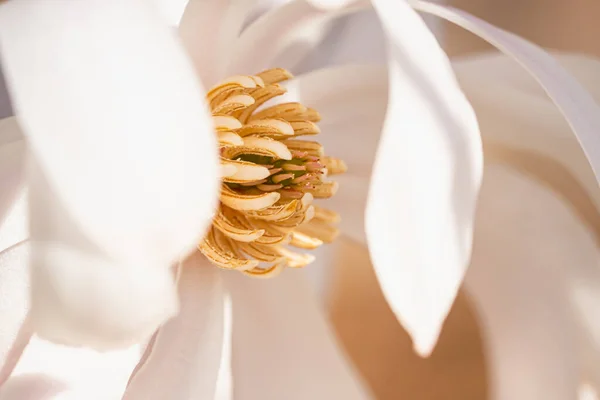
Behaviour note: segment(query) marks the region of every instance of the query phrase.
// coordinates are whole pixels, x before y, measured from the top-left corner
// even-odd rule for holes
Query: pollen
[[[337,213],[317,205],[317,201],[332,197],[337,191],[337,182],[328,180],[330,175],[346,172],[346,165],[342,160],[325,155],[325,150],[317,141],[305,139],[321,133],[317,123],[321,119],[318,112],[299,103],[277,103],[277,98],[287,92],[280,82],[291,79],[292,75],[284,69],[271,69],[253,76],[235,76],[223,81],[210,90],[207,95],[219,144],[223,176],[219,206],[210,229],[198,247],[211,262],[220,268],[239,271],[253,277],[273,277],[285,268],[301,268],[312,262],[315,257],[302,251],[314,249],[335,239],[339,232],[335,225],[340,220]]]

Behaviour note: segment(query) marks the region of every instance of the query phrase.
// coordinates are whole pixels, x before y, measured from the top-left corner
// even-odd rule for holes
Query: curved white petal
[[[481,129],[487,142],[492,143],[500,143],[516,148],[535,151],[556,160],[569,169],[585,187],[595,201],[597,207],[600,207],[600,189],[583,151],[564,117],[533,77],[516,62],[508,56],[494,52],[473,57],[458,58],[453,61],[453,67],[462,88],[475,109]],[[600,60],[572,54],[552,53],[562,66],[600,101]]]
[[[218,269],[207,261],[200,252],[196,252],[180,266],[178,285],[181,307],[179,314],[159,329],[147,354],[131,379],[123,400],[181,400],[214,399],[217,377],[220,364],[224,333],[224,294]]]
[[[212,1],[200,0],[190,0],[186,6],[182,16],[178,31],[184,46],[188,53],[203,84],[209,87],[216,83],[216,79],[223,78],[219,76],[219,51],[226,52],[229,47],[218,39],[222,37],[222,29],[227,28],[224,24],[232,4],[232,0],[216,0]]]
[[[597,267],[598,253],[594,239],[569,208],[553,192],[506,166],[487,165],[477,215],[473,258],[465,283],[479,313],[489,366],[491,398],[495,400],[531,399],[575,399],[579,378],[579,368],[575,319],[567,298],[565,272],[584,265]]]
[[[364,213],[370,176],[385,115],[388,96],[388,83],[387,72],[384,67],[372,66],[348,65],[315,71],[302,75],[285,84],[288,92],[276,101],[297,101],[308,107],[316,109],[323,117],[319,124],[321,132],[315,139],[325,146],[327,154],[344,160],[348,166],[348,173],[331,177],[340,184],[338,191],[334,197],[323,202],[323,206],[330,208],[341,214],[342,218],[340,225],[342,233],[366,244],[364,224]]]
[[[67,347],[50,343],[34,336],[26,348],[10,379],[0,389],[0,400],[79,400],[83,399],[114,400],[119,399],[125,388],[129,376],[139,357],[139,347],[135,346],[124,350],[100,353],[88,349]]]
[[[0,252],[0,384],[5,380],[12,370],[28,337],[28,332],[20,332],[29,308],[29,272],[27,267],[29,259],[29,243],[22,242]]]
[[[411,4],[418,10],[440,17],[460,26],[482,38],[516,60],[536,79],[563,114],[568,122],[585,153],[598,181],[600,182],[600,137],[597,133],[600,129],[600,108],[589,93],[582,88],[575,78],[565,71],[555,59],[539,47],[515,35],[502,30],[488,23],[469,14],[454,8],[419,0],[411,0]]]
[[[304,0],[292,0],[271,10],[263,15],[246,29],[235,44],[231,59],[226,68],[227,75],[238,74],[251,74],[268,68],[279,67],[291,69],[306,56],[311,49],[322,40],[329,27],[329,22],[335,18],[354,11],[358,8],[363,6],[362,4],[333,11],[319,9],[314,7]]]
[[[228,274],[225,280],[231,295],[233,307],[233,340],[232,349],[233,391],[235,400],[247,400],[262,399],[267,400],[334,399],[366,399],[370,398],[355,373],[338,347],[332,332],[302,271],[285,271],[277,278],[265,280],[252,280],[238,273]]]
[[[185,9],[179,28],[179,33],[189,54],[194,62],[196,70],[205,86],[210,87],[227,76],[225,68],[232,58],[236,56],[235,51],[236,43],[244,26],[260,6],[269,6],[258,0],[190,0]],[[242,71],[247,74],[255,73],[260,71]]]
[[[29,139],[31,150],[40,168],[33,168],[31,176],[32,203],[33,281],[46,286],[34,293],[33,317],[45,316],[37,328],[41,334],[60,341],[83,340],[86,345],[105,346],[108,342],[136,340],[153,329],[175,311],[174,292],[166,270],[182,251],[192,247],[201,236],[212,215],[217,198],[218,168],[214,135],[204,104],[203,91],[173,33],[151,6],[142,0],[124,2],[94,0],[83,2],[62,1],[49,3],[11,2],[0,7],[0,40],[4,67],[19,121]],[[91,290],[93,301],[81,297],[88,293],[81,289],[72,293],[74,277],[86,281],[80,287]],[[55,297],[37,302],[35,298],[52,293]],[[98,335],[88,337],[92,324]],[[131,293],[113,291],[127,287]],[[138,312],[148,318],[140,322]],[[52,325],[54,332],[43,332]],[[73,328],[73,338],[66,332]],[[136,298],[128,304],[130,294]]]
[[[434,346],[442,324],[454,299],[470,257],[474,211],[482,172],[481,142],[475,116],[454,78],[448,61],[434,37],[417,14],[403,1],[374,0],[373,4],[388,35],[390,94],[386,119],[374,167],[367,208],[366,229],[373,264],[383,291],[393,311],[413,338],[415,350],[422,355],[428,355]]]

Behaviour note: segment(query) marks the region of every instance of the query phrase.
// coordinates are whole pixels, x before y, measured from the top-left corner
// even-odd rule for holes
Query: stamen
[[[324,180],[326,175],[345,172],[346,166],[341,160],[325,155],[323,147],[316,141],[299,140],[300,136],[320,134],[320,130],[316,123],[321,119],[318,112],[299,103],[292,102],[270,105],[259,110],[263,104],[284,94],[287,90],[278,84],[293,77],[285,69],[272,69],[253,76],[234,76],[220,83],[208,92],[207,99],[211,109],[220,149],[223,181],[219,208],[214,218],[212,227],[198,247],[212,263],[221,268],[236,270],[253,277],[273,277],[286,267],[300,268],[315,260],[312,255],[295,253],[284,246],[290,246],[310,250],[332,241],[339,231],[332,225],[340,221],[337,213],[312,205],[314,198],[329,198],[337,191],[337,183]]]

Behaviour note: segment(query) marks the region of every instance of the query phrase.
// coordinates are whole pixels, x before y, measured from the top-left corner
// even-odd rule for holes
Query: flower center
[[[293,77],[287,70],[271,69],[253,76],[234,76],[216,85],[207,95],[217,133],[224,176],[221,191],[219,208],[208,233],[198,247],[213,264],[221,268],[238,270],[248,275],[259,277],[272,277],[286,267],[295,268],[305,267],[315,259],[312,255],[292,251],[287,246],[303,249],[313,249],[334,240],[339,231],[334,225],[340,217],[334,212],[313,204],[314,199],[325,199],[335,195],[338,183],[324,179],[330,175],[346,172],[344,161],[325,155],[323,147],[317,142],[297,139],[302,136],[319,134],[320,130],[316,124],[320,119],[318,112],[299,103],[264,104],[268,101],[282,95],[287,91],[279,83]]]

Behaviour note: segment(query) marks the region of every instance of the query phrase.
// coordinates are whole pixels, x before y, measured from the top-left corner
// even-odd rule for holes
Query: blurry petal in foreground
[[[31,183],[33,212],[32,221],[32,257],[34,293],[32,316],[40,335],[56,340],[102,347],[135,341],[154,329],[175,311],[174,292],[167,270],[180,253],[194,245],[211,219],[217,196],[218,168],[214,135],[204,106],[203,91],[173,33],[151,6],[142,1],[110,2],[96,0],[77,3],[6,3],[0,9],[0,37],[4,69],[16,111],[39,167],[32,172]],[[76,278],[87,282],[75,291],[68,282]],[[96,325],[97,334],[89,336],[89,325]],[[91,292],[94,301],[82,301]],[[146,316],[141,327],[138,312]],[[93,303],[95,310],[83,309]],[[56,299],[42,298],[53,293]],[[118,287],[132,290],[114,291]],[[63,219],[66,209],[70,218]]]

